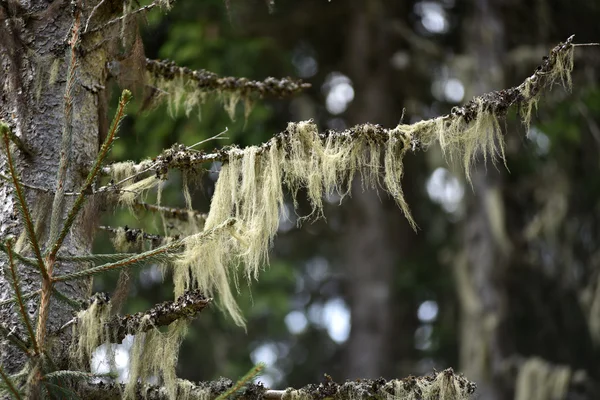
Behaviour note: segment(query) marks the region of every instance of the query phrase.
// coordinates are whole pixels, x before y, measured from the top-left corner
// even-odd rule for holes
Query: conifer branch
[[[139,312],[132,315],[116,316],[107,323],[110,334],[110,340],[116,343],[120,343],[128,334],[134,335],[140,333],[145,332],[160,326],[167,326],[176,321],[183,318],[187,319],[192,318],[206,307],[212,302],[212,298],[206,298],[199,289],[186,292],[174,301],[168,301],[154,306],[150,309],[144,312]]]
[[[36,290],[36,291],[26,294],[22,295],[22,300],[27,300],[29,299],[37,296],[40,295],[41,291],[42,290]],[[16,302],[17,301],[13,298],[14,299],[9,299],[1,301],[0,302],[0,306],[5,306],[3,305],[11,304]]]
[[[9,375],[7,375],[3,368],[0,365],[0,376],[6,387],[14,399],[21,400],[21,395],[19,391],[18,391]]]
[[[235,219],[231,218],[214,228],[164,245],[159,247],[112,263],[108,263],[87,269],[53,277],[53,281],[56,282],[85,278],[111,270],[115,270],[127,267],[135,267],[143,265],[151,261],[168,261],[172,260],[177,251],[184,247],[187,241],[191,240],[196,241],[200,241],[208,238],[215,233],[235,224]]]
[[[3,143],[12,182],[18,200],[17,205],[22,216],[28,239],[32,247],[37,262],[37,266],[43,278],[48,278],[45,263],[42,257],[34,226],[24,193],[16,172],[10,149],[10,142],[8,136],[8,131],[10,128],[5,123],[0,121],[0,134],[2,134]]]
[[[119,261],[105,264],[87,269],[67,274],[55,276],[53,279],[54,282],[58,282],[86,278],[108,271],[129,267],[131,268],[143,265],[151,261],[169,261],[169,254],[175,251],[183,245],[182,241],[178,241],[140,254],[135,255]]]
[[[269,77],[262,81],[256,81],[245,78],[231,77],[220,77],[215,73],[201,69],[202,70],[193,70],[189,68],[176,65],[173,61],[165,60],[156,60],[146,59],[146,68],[151,75],[167,81],[171,81],[177,78],[184,78],[192,82],[195,87],[202,91],[213,91],[221,93],[233,93],[238,94],[242,97],[246,97],[254,94],[261,96],[289,97],[311,87],[310,83],[305,83],[300,80],[295,80],[288,77],[280,79]]]
[[[87,192],[94,181],[109,151],[117,133],[121,122],[125,115],[125,109],[131,98],[131,92],[125,89],[122,93],[117,111],[113,120],[107,136],[86,179],[79,192],[65,221],[59,236],[53,244],[50,253],[51,258],[55,257],[78,214],[85,201]]]
[[[134,256],[139,253],[116,253],[112,254],[92,254],[80,256],[64,256],[58,255],[57,258],[58,261],[71,262],[87,262],[104,263],[108,263],[118,261]]]
[[[10,139],[21,152],[27,156],[32,156],[32,155],[31,151],[27,148],[21,139],[17,136],[14,133],[11,129],[7,129],[7,133]]]
[[[59,226],[62,216],[65,189],[67,177],[67,171],[70,165],[72,156],[73,130],[73,92],[76,80],[77,58],[77,53],[76,51],[79,39],[79,34],[81,22],[81,13],[77,10],[74,20],[69,43],[70,47],[69,61],[64,98],[64,121],[61,144],[59,163],[56,182],[56,188],[53,201],[50,223],[50,231],[47,244],[47,248],[56,241],[59,234]]]
[[[14,345],[22,351],[22,352],[28,356],[31,356],[29,347],[27,343],[22,339],[19,336],[14,329],[10,330],[2,324],[0,322],[0,336],[5,338]]]
[[[190,217],[192,217],[198,220],[203,221],[207,218],[207,214],[198,212],[198,211],[179,208],[169,207],[156,205],[143,202],[134,202],[132,206],[134,210],[141,210],[158,213],[167,218],[176,219],[185,222],[189,221]]]
[[[359,379],[342,383],[335,383],[327,374],[325,381],[321,383],[311,384],[299,389],[290,388],[283,390],[276,390],[265,388],[262,384],[247,383],[235,399],[240,400],[275,400],[308,399],[319,400],[325,399],[336,400],[382,400],[392,398],[398,400],[427,399],[466,400],[473,398],[476,388],[476,384],[456,373],[450,368],[427,376],[416,377],[412,376],[399,380],[373,379]],[[177,398],[215,400],[235,385],[231,380],[222,377],[219,381],[194,383],[187,381],[179,380],[177,386]],[[113,400],[121,399],[121,393],[125,385],[112,383],[86,384],[79,387],[79,393],[89,400]],[[170,398],[169,393],[164,387],[144,384],[138,384],[135,391],[136,398],[143,398],[149,400],[166,400]]]
[[[157,6],[162,6],[163,3],[170,3],[174,0],[155,0],[154,2],[148,5],[144,6],[113,19],[103,24],[88,30],[87,23],[85,28],[84,34],[89,34],[101,31],[112,26],[121,22],[127,18],[137,14],[149,11]]]
[[[7,254],[8,254],[9,250],[15,259],[28,266],[37,268],[38,265],[35,258],[26,257],[18,253],[11,249],[10,251],[8,248],[7,243],[1,242],[0,240],[0,251],[1,251]]]
[[[152,244],[157,246],[163,244],[170,243],[179,240],[179,236],[169,237],[162,236],[160,235],[147,233],[140,229],[125,227],[121,229],[108,226],[99,226],[98,228],[105,231],[109,232],[114,235],[117,235],[121,233],[124,233],[126,241],[130,243],[137,243],[141,239],[146,240],[152,242]]]
[[[319,134],[320,140],[355,140],[368,135],[367,139],[384,145],[390,137],[409,143],[407,150],[414,152],[428,148],[434,141],[439,140],[442,147],[460,133],[448,128],[457,128],[453,125],[460,123],[465,127],[470,123],[479,119],[482,114],[492,115],[496,118],[503,118],[511,107],[520,108],[524,124],[528,125],[531,111],[544,88],[549,88],[558,80],[568,88],[570,87],[570,71],[572,67],[573,35],[564,42],[553,48],[548,56],[544,57],[542,63],[531,76],[519,85],[508,89],[491,92],[474,98],[463,106],[453,108],[451,113],[433,119],[421,121],[411,125],[400,125],[392,130],[371,124],[358,125],[343,131],[328,130]],[[181,146],[173,146],[155,158],[151,163],[145,162],[132,167],[136,176],[149,171],[155,172],[157,176],[165,176],[169,169],[191,169],[201,164],[218,161],[227,162],[232,158],[241,158],[244,154],[244,150],[233,147],[223,149],[210,153],[190,150]],[[260,146],[257,154],[266,153],[274,144],[285,143],[287,137],[292,133],[289,128],[282,132]],[[157,62],[151,64],[161,71],[165,70],[168,76],[175,77],[177,69],[171,70],[170,64]],[[110,166],[102,172],[110,173]],[[191,74],[193,70],[186,73]]]
[[[239,391],[247,384],[253,380],[256,377],[265,369],[266,365],[263,363],[259,363],[252,368],[249,372],[236,382],[236,384],[226,391],[218,396],[215,400],[225,400]]]
[[[39,349],[32,323],[29,317],[20,287],[20,281],[16,269],[12,254],[11,245],[9,241],[6,244],[8,251],[7,253],[8,257],[9,281],[12,286],[15,293],[15,298],[21,318],[27,330],[33,349],[36,354],[39,354]]]
[[[23,187],[34,190],[43,192],[48,193],[52,192],[52,190],[48,188],[45,188],[28,184],[25,183],[20,180],[19,181],[22,187]],[[0,178],[5,180],[10,183],[12,183],[13,182],[11,178],[4,174],[0,173]],[[64,193],[65,196],[73,196],[77,195],[77,193],[67,192]]]

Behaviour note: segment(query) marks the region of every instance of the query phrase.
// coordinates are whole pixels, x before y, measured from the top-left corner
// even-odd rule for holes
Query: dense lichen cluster
[[[132,207],[139,202],[139,196],[166,179],[170,168],[180,168],[187,174],[203,163],[221,161],[222,165],[209,212],[203,225],[196,225],[187,230],[188,236],[180,240],[181,252],[170,253],[176,297],[190,290],[198,289],[210,297],[215,296],[223,309],[241,326],[245,324],[235,300],[233,286],[238,286],[238,277],[257,278],[260,269],[268,263],[268,254],[284,210],[284,194],[287,189],[294,200],[300,190],[305,191],[313,210],[306,218],[319,218],[323,212],[323,198],[333,194],[343,197],[349,194],[357,176],[363,187],[382,189],[394,198],[412,226],[416,226],[403,195],[401,180],[404,172],[403,161],[407,151],[425,150],[438,142],[447,158],[461,162],[469,181],[471,165],[481,155],[485,161],[504,159],[504,142],[499,120],[504,117],[511,106],[519,105],[524,123],[527,127],[541,89],[558,81],[570,87],[573,50],[570,38],[566,43],[557,46],[534,74],[517,87],[480,96],[444,116],[411,124],[401,124],[392,129],[370,124],[359,125],[341,132],[333,131],[320,132],[312,121],[290,123],[286,130],[262,145],[244,148],[230,147],[208,154],[177,145],[155,158],[138,165],[125,162],[111,166],[112,186],[120,192],[120,201]],[[163,334],[156,329],[145,329],[134,344],[133,377],[162,376],[173,396],[177,386],[173,370],[175,361],[160,349],[168,347],[175,354],[186,324],[177,322]],[[386,398],[465,400],[474,389],[450,372],[445,371],[432,377],[388,382],[374,395]],[[316,398],[313,394],[302,390],[288,392],[289,399]],[[171,80],[183,78],[187,72],[175,71]],[[347,398],[361,397],[348,386]],[[143,179],[145,171],[152,174]],[[188,210],[191,202],[187,194]]]

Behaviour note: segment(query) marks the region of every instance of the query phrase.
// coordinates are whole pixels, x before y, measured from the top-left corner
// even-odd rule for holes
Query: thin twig
[[[221,136],[227,132],[228,132],[228,128],[226,126],[225,130],[209,138],[203,140],[193,145],[189,146],[188,145],[188,149],[192,149],[197,146],[212,140],[223,139],[229,139],[225,137],[223,137]]]
[[[126,267],[131,267],[144,264],[146,262],[154,260],[168,260],[172,258],[169,255],[179,250],[186,244],[187,240],[197,240],[206,238],[218,231],[231,226],[235,224],[235,218],[230,218],[218,226],[210,230],[175,241],[156,248],[133,256],[128,258],[111,263],[107,263],[102,265],[54,277],[53,281],[57,282],[85,278],[110,270],[114,270]]]
[[[19,180],[15,169],[10,148],[10,144],[7,132],[9,130],[9,126],[0,121],[0,133],[2,133],[4,145],[4,149],[7,157],[7,162],[15,191],[18,201],[18,207],[21,212],[27,235],[34,252],[37,262],[37,266],[43,278],[48,278],[45,263],[42,256],[29,209]]]
[[[131,98],[131,92],[124,90],[121,97],[117,111],[108,134],[101,148],[93,166],[80,190],[78,195],[71,208],[66,219],[60,234],[52,246],[50,253],[50,257],[55,257],[80,210],[83,205],[86,198],[86,193],[94,181],[99,171],[104,160],[107,156],[120,124],[125,115],[125,109]]]
[[[14,327],[10,330],[0,323],[0,335],[4,337],[21,350],[25,354],[29,357],[33,356],[32,355],[29,348],[27,343],[22,339],[19,336],[16,332],[16,328]]]
[[[148,11],[152,9],[158,5],[157,0],[149,5],[145,6],[126,14],[119,17],[113,19],[100,26],[87,30],[87,27],[85,34],[89,34],[97,32],[107,28],[118,23],[131,16],[139,13]]]
[[[84,35],[88,30],[88,28],[91,20],[96,11],[103,5],[106,0],[101,0],[92,10],[86,22],[86,24],[83,33]]]
[[[12,393],[17,400],[21,400],[21,395],[17,389],[14,385],[11,378],[7,375],[1,366],[0,367],[0,376],[5,383],[10,392]]]
[[[53,191],[49,188],[44,188],[28,184],[25,183],[20,180],[19,179],[20,184],[24,187],[30,189],[47,193],[51,193],[49,192]],[[12,183],[12,179],[6,175],[0,173],[0,178]],[[74,196],[78,195],[78,193],[66,192],[63,194],[66,196]]]
[[[186,222],[190,220],[190,215],[199,220],[203,221],[207,218],[207,214],[196,211],[191,211],[187,209],[177,208],[172,207],[160,206],[143,202],[135,202],[132,207],[135,209],[142,209],[146,211],[155,212],[159,213],[164,216],[170,218],[174,218]]]
[[[32,152],[27,148],[21,139],[12,132],[12,130],[8,130],[8,135],[12,142],[16,145],[18,149],[28,156],[32,156]]]
[[[25,305],[21,290],[18,276],[12,255],[12,247],[10,242],[6,243],[8,251],[9,270],[10,270],[11,281],[15,295],[16,302],[20,313],[27,330],[33,348],[35,353],[39,355],[39,348],[35,333]]]
[[[70,42],[70,61],[67,73],[67,80],[64,98],[64,124],[61,143],[61,148],[55,196],[53,201],[47,250],[50,250],[50,245],[60,241],[59,248],[64,238],[59,231],[60,222],[62,214],[67,173],[71,160],[72,153],[73,121],[73,92],[76,79],[77,57],[77,48],[81,25],[81,3],[75,10]],[[46,341],[47,325],[50,309],[50,305],[53,288],[52,277],[57,249],[48,252],[45,259],[47,271],[47,275],[43,276],[36,334],[36,340],[44,351]],[[41,379],[40,374],[36,379]]]
[[[41,290],[36,290],[36,291],[28,293],[29,294],[22,295],[22,300],[26,300],[37,296],[41,293]],[[0,301],[0,306],[5,306],[3,305],[11,304],[16,302],[15,298],[11,299]]]

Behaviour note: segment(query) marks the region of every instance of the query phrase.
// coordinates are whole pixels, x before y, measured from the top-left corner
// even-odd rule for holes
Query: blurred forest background
[[[600,100],[598,47],[576,48],[573,93],[557,87],[544,97],[529,129],[521,125],[514,111],[505,122],[508,167],[478,164],[471,189],[459,167],[447,164],[439,149],[407,156],[403,187],[420,230],[415,233],[385,192],[363,191],[359,182],[353,186],[351,199],[327,198],[326,220],[298,222],[307,203],[283,216],[271,255],[271,264],[250,287],[241,281],[239,300],[247,320],[247,331],[236,326],[213,306],[196,319],[180,351],[178,376],[196,381],[225,376],[236,380],[260,360],[269,365],[260,380],[273,389],[322,381],[325,372],[337,380],[374,377],[399,378],[452,366],[477,383],[480,399],[600,399]],[[191,145],[227,129],[229,140],[204,144],[205,149],[232,143],[242,146],[261,143],[285,128],[287,122],[313,118],[321,128],[340,129],[368,121],[389,127],[441,115],[476,95],[522,83],[554,45],[575,33],[577,44],[600,40],[600,1],[592,0],[275,0],[178,0],[168,15],[154,10],[141,19],[145,56],[172,59],[182,66],[255,79],[286,76],[300,77],[313,87],[292,99],[257,100],[246,118],[243,104],[239,104],[233,122],[216,97],[188,115],[164,106],[146,113],[144,101],[151,88],[137,89],[135,102],[112,154],[114,161],[152,157],[176,142]],[[168,278],[164,283],[158,266],[135,270],[125,311],[134,313],[173,296]],[[164,234],[162,223],[151,215],[133,217],[124,209],[106,217],[103,225],[143,228],[150,233]],[[207,213],[219,166],[213,164],[207,173],[196,178],[201,185],[192,193],[194,209]],[[177,180],[166,187],[161,204],[184,207],[184,198]],[[118,273],[96,279],[95,290],[113,291]],[[95,251],[112,251],[109,234],[99,233]],[[117,360],[126,375],[126,342]],[[127,87],[136,82],[122,81],[114,84]]]

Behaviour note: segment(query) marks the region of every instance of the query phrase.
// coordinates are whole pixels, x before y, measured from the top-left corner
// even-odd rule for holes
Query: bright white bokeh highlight
[[[527,138],[535,145],[537,155],[545,155],[549,152],[551,144],[549,137],[538,128],[534,126],[531,126],[527,134]]]
[[[434,34],[440,34],[447,33],[449,29],[449,25],[444,7],[438,1],[422,1],[415,4],[414,9],[415,13],[420,17],[420,22],[427,32]]]
[[[302,43],[295,48],[293,52],[292,59],[292,63],[296,69],[297,75],[301,78],[309,78],[315,75],[318,71],[318,63],[314,55],[314,49],[307,44],[306,43]]]
[[[446,80],[444,87],[444,95],[447,101],[451,103],[460,103],[463,99],[465,94],[465,90],[464,86],[461,81],[455,78],[451,78]]]
[[[460,183],[458,179],[445,168],[439,166],[430,176],[426,183],[427,192],[430,198],[435,202],[441,205],[444,210],[449,213],[453,213],[457,212],[464,196],[464,186]]]
[[[284,321],[288,330],[291,334],[295,334],[295,335],[303,333],[306,329],[308,325],[308,320],[306,316],[303,312],[297,311],[292,311],[286,315]]]
[[[428,300],[421,303],[418,309],[417,314],[418,317],[421,322],[432,322],[436,320],[438,315],[438,303],[432,300]]]
[[[355,95],[351,80],[345,75],[339,72],[331,72],[326,78],[325,82],[322,87],[322,89],[326,96],[325,105],[330,114],[337,115],[342,114],[353,100]]]

